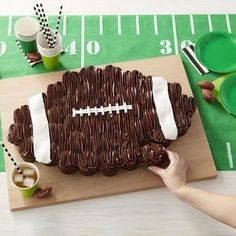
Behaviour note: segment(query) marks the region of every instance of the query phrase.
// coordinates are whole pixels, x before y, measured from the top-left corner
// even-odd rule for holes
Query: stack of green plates
[[[195,46],[195,52],[196,56],[200,63],[210,70],[215,72],[222,73],[226,73],[236,71],[236,36],[232,34],[225,32],[219,32],[217,31],[208,33],[200,38],[197,42]],[[221,77],[214,82],[216,88],[213,92],[215,96],[221,103],[226,110],[236,116],[236,73],[230,73],[232,74],[225,75]]]
[[[236,76],[234,76],[232,77],[227,79],[222,82],[220,89],[220,95],[222,103],[226,108],[228,110],[234,115],[236,115]]]
[[[236,36],[232,34],[225,32],[220,32],[216,31],[212,32],[206,34],[200,38],[197,42],[195,46],[195,52],[196,56],[200,63],[210,70],[216,72],[222,73],[226,73],[236,71]]]

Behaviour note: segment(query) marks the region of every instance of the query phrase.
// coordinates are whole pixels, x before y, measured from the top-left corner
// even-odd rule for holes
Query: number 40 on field
[[[89,41],[86,45],[87,52],[92,55],[95,55],[99,53],[100,51],[100,44],[96,41]],[[65,52],[68,52],[70,56],[71,55],[76,55],[78,51],[77,49],[77,45],[75,44],[77,44],[76,40],[74,40],[66,47]]]

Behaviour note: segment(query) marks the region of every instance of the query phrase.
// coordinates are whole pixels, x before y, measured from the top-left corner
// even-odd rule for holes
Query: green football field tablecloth
[[[204,79],[213,81],[222,75],[213,72],[203,76],[198,74],[181,52],[181,48],[195,42],[199,37],[208,32],[215,30],[236,33],[236,15],[150,15],[118,16],[63,16],[60,28],[60,32],[62,36],[65,53],[61,58],[61,65],[58,70],[72,69],[90,65],[108,64],[115,62],[132,60],[178,54],[182,57],[192,90],[197,102],[198,107],[214,160],[218,170],[236,170],[236,163],[235,157],[236,153],[236,118],[224,111],[221,106],[217,103],[210,105],[203,100],[201,96],[201,91],[196,83]],[[15,44],[14,25],[19,16],[0,16],[0,79],[7,79],[13,77],[47,72],[41,63],[31,68]],[[230,167],[226,147],[226,143],[230,143],[233,160],[235,165]],[[4,165],[3,152],[1,149],[0,154],[0,171],[4,171]],[[55,28],[56,22],[56,16],[49,16],[50,27]]]

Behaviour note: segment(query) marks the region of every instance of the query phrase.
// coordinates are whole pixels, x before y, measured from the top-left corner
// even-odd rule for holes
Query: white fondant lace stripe
[[[43,163],[48,164],[51,162],[50,155],[50,139],[48,121],[46,115],[42,94],[40,93],[30,98],[28,101],[30,112],[32,122],[33,132],[33,140],[34,152],[36,160]]]
[[[119,105],[117,102],[115,106],[113,106],[110,104],[106,107],[102,107],[104,106],[90,108],[88,105],[86,110],[81,108],[78,110],[77,111],[74,107],[72,110],[72,117],[76,117],[74,116],[79,115],[81,116],[86,115],[90,116],[91,114],[95,114],[97,117],[98,113],[101,113],[103,115],[106,113],[104,112],[109,112],[109,114],[112,114],[112,112],[116,112],[118,114],[121,112],[119,111],[124,111],[125,114],[126,112],[127,114],[128,110],[132,110],[132,105],[128,105],[125,103],[122,104],[124,105]]]
[[[178,132],[174,117],[174,116],[171,103],[169,98],[168,87],[167,81],[165,80],[161,77],[152,77],[152,84],[154,100],[155,105],[161,128],[166,139],[173,140],[177,139]]]

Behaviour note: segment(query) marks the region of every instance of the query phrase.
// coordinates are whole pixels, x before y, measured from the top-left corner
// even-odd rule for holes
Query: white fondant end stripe
[[[46,116],[44,104],[42,94],[40,93],[30,98],[28,101],[30,112],[32,122],[33,132],[33,140],[34,152],[36,160],[36,161],[41,162],[47,164],[51,163],[50,154],[50,139],[48,121]]]
[[[168,87],[167,81],[165,80],[161,77],[152,77],[152,84],[154,100],[155,105],[161,128],[166,139],[173,140],[177,139],[178,131],[175,121],[172,106],[169,98]]]

